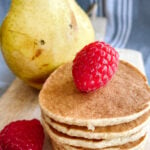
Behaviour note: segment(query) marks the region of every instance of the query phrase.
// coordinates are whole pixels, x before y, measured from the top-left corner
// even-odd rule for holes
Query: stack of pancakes
[[[126,62],[120,61],[118,69],[116,73],[113,77],[111,81],[105,86],[97,90],[90,93],[82,93],[76,89],[73,81],[72,72],[72,63],[66,64],[60,67],[49,77],[40,93],[39,100],[41,108],[42,114],[42,118],[43,124],[45,128],[51,139],[52,144],[54,150],[88,150],[92,149],[97,150],[113,150],[117,149],[128,150],[130,149],[135,150],[139,150],[144,149],[144,145],[146,140],[149,120],[150,120],[150,90],[147,84],[144,76],[134,67]]]

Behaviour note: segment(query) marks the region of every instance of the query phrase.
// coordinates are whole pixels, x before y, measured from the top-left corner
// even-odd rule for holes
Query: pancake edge
[[[65,137],[61,137],[55,134],[44,121],[43,119],[42,121],[43,125],[51,139],[55,140],[53,141],[58,141],[59,143],[66,144],[78,147],[83,147],[92,149],[105,148],[109,147],[114,146],[122,145],[130,142],[133,142],[139,139],[145,135],[147,131],[147,128],[144,129],[146,130],[142,130],[136,134],[133,135],[128,137],[112,139],[113,140],[105,140],[102,142],[93,143],[92,140],[90,142],[85,140],[79,140],[81,139],[77,140],[71,139]]]

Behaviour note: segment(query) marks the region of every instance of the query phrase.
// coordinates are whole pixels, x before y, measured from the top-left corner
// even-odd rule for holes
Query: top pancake
[[[68,63],[60,67],[50,75],[43,87],[40,93],[39,98],[40,105],[42,110],[51,118],[59,122],[76,125],[83,126],[88,126],[90,129],[94,126],[101,126],[118,124],[131,121],[137,118],[143,114],[150,109],[150,104],[149,106],[150,98],[150,90],[147,84],[144,76],[134,67],[126,62],[120,61],[117,71],[110,82],[105,86],[97,90],[90,93],[83,93],[77,90],[73,81],[72,72],[72,63]]]

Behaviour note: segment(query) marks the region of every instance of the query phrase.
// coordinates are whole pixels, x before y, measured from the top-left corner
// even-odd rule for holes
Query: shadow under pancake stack
[[[147,84],[146,78],[134,67],[126,62],[120,61],[117,72],[113,77],[111,81],[105,86],[95,91],[88,93],[83,93],[77,90],[74,84],[71,69],[72,71],[72,63],[66,64],[60,67],[49,77],[40,93],[39,100],[41,108],[42,114],[42,119],[45,129],[49,135],[53,146],[54,150],[115,150],[140,150],[144,149],[144,146],[146,141],[148,128],[148,124],[150,120],[150,90]]]

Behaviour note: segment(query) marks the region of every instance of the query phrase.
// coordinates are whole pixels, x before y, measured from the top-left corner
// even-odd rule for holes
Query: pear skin
[[[77,4],[74,0],[12,0],[12,4],[8,13],[2,24],[1,31],[1,47],[4,58],[12,72],[17,76],[28,84],[35,88],[40,89],[46,79],[50,74],[54,70],[61,65],[67,62],[72,61],[78,51],[79,51],[87,44],[94,41],[94,31],[90,21],[87,15],[83,11]]]

